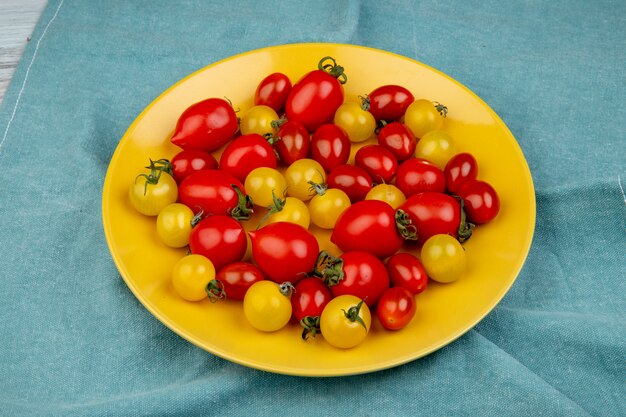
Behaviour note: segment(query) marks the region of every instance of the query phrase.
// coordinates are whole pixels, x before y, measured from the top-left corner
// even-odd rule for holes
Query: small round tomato
[[[257,105],[249,109],[243,116],[240,121],[240,130],[243,135],[254,134],[264,135],[273,133],[274,129],[271,122],[278,120],[279,118],[275,110],[270,107],[263,105]]]
[[[379,145],[366,145],[359,149],[355,155],[355,165],[356,165],[364,169],[371,177],[374,183],[387,183],[391,182],[395,175],[398,167],[398,162],[392,153],[388,150]]]
[[[294,121],[287,121],[281,125],[278,131],[278,137],[273,146],[277,153],[282,164],[288,166],[292,164],[297,160],[306,158],[308,156],[310,148],[310,135],[303,125]]]
[[[287,184],[287,194],[303,201],[308,201],[315,195],[315,191],[311,187],[311,182],[319,184],[325,183],[325,173],[324,169],[317,161],[310,159],[301,159],[296,161],[287,168],[284,174]]]
[[[317,129],[314,133],[311,140],[311,157],[320,164],[327,173],[336,167],[347,163],[350,155],[350,141],[345,131],[337,125],[333,124],[324,124]]]
[[[182,113],[177,122],[174,134],[170,140],[173,144],[184,149],[197,149],[211,152],[220,148],[229,141],[233,139],[239,127],[236,113],[233,109],[231,103],[221,98],[210,98],[194,104],[189,107]]]
[[[419,294],[427,288],[428,282],[427,272],[419,259],[413,255],[408,253],[398,253],[391,256],[386,263],[386,267],[390,277],[391,285],[395,287],[403,287],[415,295]]]
[[[276,331],[284,327],[290,320],[292,312],[290,297],[294,287],[289,283],[278,284],[271,281],[264,280],[253,284],[247,291],[244,297],[243,302],[244,315],[250,324],[259,331],[270,332]]]
[[[414,296],[407,289],[400,287],[394,287],[388,289],[381,297],[378,303],[376,312],[379,320],[383,327],[388,330],[398,330],[404,328],[414,317],[416,310]]]
[[[458,191],[458,195],[463,199],[465,212],[469,221],[479,224],[487,223],[497,216],[500,208],[500,203],[498,195],[494,188],[486,182],[478,180],[471,180],[464,183]]]
[[[243,300],[246,292],[255,283],[265,279],[263,272],[259,268],[252,264],[247,262],[236,262],[227,265],[220,269],[215,279],[222,284],[224,292],[227,298],[235,300]]]
[[[372,187],[373,185],[371,177],[364,169],[354,165],[345,164],[335,168],[328,174],[328,186],[331,188],[335,188],[340,189],[346,193],[352,203],[363,200]]]
[[[334,116],[334,123],[342,128],[347,134],[350,142],[359,143],[364,141],[372,136],[376,127],[376,122],[373,115],[356,102],[344,102],[337,110]]]
[[[287,197],[283,199],[276,198],[272,206],[269,206],[268,216],[265,220],[265,224],[269,224],[281,222],[287,222],[297,224],[308,230],[310,223],[310,214],[307,205],[299,199],[292,197]]]
[[[156,216],[163,209],[169,205],[176,202],[178,194],[178,187],[173,177],[162,169],[159,168],[158,161],[151,161],[149,173],[143,173],[136,176],[134,181],[129,190],[129,198],[132,206],[139,212],[148,216]]]
[[[418,99],[409,105],[404,115],[404,124],[411,130],[415,137],[420,138],[430,131],[442,129],[444,118],[447,114],[447,108],[439,103],[423,99]]]
[[[381,120],[392,121],[399,119],[404,115],[409,105],[414,101],[414,97],[410,91],[403,87],[398,85],[385,85],[375,89],[367,96],[369,103],[369,111],[377,121]]]
[[[303,328],[302,338],[306,340],[310,334],[314,338],[319,331],[319,325],[320,317],[324,308],[330,301],[333,297],[330,291],[321,279],[314,277],[308,277],[300,281],[296,286],[291,298],[292,310],[292,316]]]
[[[314,268],[319,252],[319,245],[317,239],[306,229],[296,224],[285,222],[279,222],[267,225],[257,230],[249,232],[252,245],[252,255],[255,262],[268,278],[276,282],[283,282],[288,281],[295,284],[303,278]]]
[[[421,260],[429,277],[434,280],[441,283],[447,283],[455,281],[464,274],[466,266],[466,255],[462,246],[454,237],[443,234],[439,234],[431,237],[423,244],[421,251]]]
[[[415,151],[415,156],[429,161],[436,165],[440,170],[443,170],[448,162],[455,155],[455,147],[454,142],[451,136],[445,132],[441,131],[431,131],[423,136],[417,143]]]
[[[453,194],[457,193],[460,187],[467,181],[476,179],[478,172],[477,160],[470,153],[460,153],[455,155],[449,160],[444,169],[444,173],[447,191]]]
[[[159,212],[156,223],[157,229],[157,233],[163,242],[168,246],[176,248],[180,248],[189,245],[189,238],[192,228],[192,222],[194,215],[192,210],[183,204],[178,203],[174,203],[167,206]]]
[[[239,137],[231,142],[224,150],[220,158],[220,169],[232,175],[240,181],[243,182],[248,174],[255,168],[262,167],[276,168],[277,164],[277,159],[272,147],[264,137],[258,134],[247,134]]]
[[[276,169],[265,167],[259,167],[251,171],[246,177],[244,185],[246,193],[256,205],[263,207],[270,207],[274,202],[275,196],[283,196],[287,187],[286,182],[282,174]]]
[[[231,217],[223,215],[218,215],[205,218],[198,223],[191,231],[189,244],[191,253],[203,255],[212,261],[215,267],[218,271],[227,264],[240,261],[245,254],[247,247],[247,241],[244,229],[240,223]]]
[[[278,72],[269,75],[260,82],[256,90],[254,98],[254,105],[265,105],[277,112],[281,110],[284,106],[292,87],[291,81],[286,75]]]
[[[179,183],[190,174],[197,171],[209,169],[217,169],[218,165],[217,161],[210,153],[199,150],[190,150],[183,150],[174,156],[171,161],[172,166],[173,176],[177,183]]]
[[[407,198],[419,193],[428,191],[444,193],[446,184],[444,174],[437,166],[425,160],[416,158],[412,158],[399,165],[396,176],[396,185],[404,193]]]
[[[200,255],[188,255],[179,260],[175,265],[173,269],[171,278],[173,286],[178,295],[188,301],[199,301],[205,299],[210,294],[214,294],[208,292],[210,283],[215,281],[215,269],[213,263],[205,257]]]
[[[383,201],[389,204],[392,208],[396,209],[397,208],[406,201],[406,197],[400,189],[393,185],[389,184],[379,184],[371,189],[367,194],[365,198],[367,200],[376,200]]]
[[[350,295],[342,295],[331,300],[324,309],[320,318],[320,330],[325,340],[332,346],[345,349],[356,346],[364,341],[368,333],[371,326],[371,313],[367,305],[360,298]]]
[[[347,194],[341,190],[332,188],[326,189],[325,187],[309,201],[309,208],[310,216],[312,223],[321,228],[326,229],[333,229],[339,217],[350,205],[350,200]]]
[[[416,140],[412,133],[405,125],[398,122],[392,122],[382,127],[377,136],[378,142],[379,144],[390,151],[398,161],[403,161],[411,158],[414,154],[416,146]]]

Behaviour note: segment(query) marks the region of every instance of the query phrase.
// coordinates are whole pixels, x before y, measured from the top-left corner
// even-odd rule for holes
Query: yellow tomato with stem
[[[452,137],[448,133],[439,130],[435,130],[424,135],[417,143],[415,151],[415,156],[418,158],[425,159],[436,165],[439,169],[444,170],[447,163],[456,153],[455,145]]]
[[[404,119],[404,123],[418,139],[420,138],[430,131],[441,129],[444,123],[444,119],[447,115],[448,108],[440,103],[424,99],[418,99],[409,105],[405,112]]]
[[[372,188],[367,194],[365,198],[367,200],[378,200],[386,202],[390,205],[395,209],[396,209],[402,204],[406,201],[406,197],[402,191],[394,185],[388,184],[379,184]]]
[[[351,204],[349,197],[345,192],[339,189],[333,188],[328,189],[325,185],[316,185],[317,194],[309,202],[309,210],[311,218],[311,222],[321,228],[328,229],[333,229],[339,217]]]
[[[180,248],[189,244],[189,237],[193,226],[194,214],[190,208],[183,204],[178,203],[174,203],[169,205],[159,212],[156,223],[157,233],[163,242],[168,246],[176,248]]]
[[[244,314],[249,323],[256,329],[266,332],[270,332],[278,330],[284,327],[290,320],[292,313],[292,307],[290,299],[294,287],[289,283],[278,284],[272,281],[264,280],[255,283],[248,289],[244,297],[243,304]]]
[[[372,136],[376,127],[376,122],[374,116],[368,111],[364,109],[362,104],[348,101],[344,103],[336,110],[334,118],[334,123],[345,130],[351,142],[357,143],[365,141]]]
[[[310,214],[307,205],[302,201],[294,197],[288,197],[281,199],[275,197],[274,204],[270,207],[266,218],[261,221],[260,224],[269,224],[279,222],[286,222],[298,224],[307,229],[310,224]]]
[[[140,174],[135,177],[134,181],[129,189],[129,199],[133,207],[142,214],[149,216],[154,216],[158,215],[160,211],[169,205],[176,202],[178,195],[178,188],[174,179],[171,174],[172,170],[170,162],[164,159],[154,161],[150,161],[149,171]]]
[[[293,197],[297,198],[303,201],[308,201],[316,194],[312,187],[312,183],[321,184],[325,183],[326,179],[324,168],[316,161],[305,157],[294,162],[286,169],[284,174],[287,185],[287,195]]]
[[[225,297],[223,287],[219,281],[215,280],[216,272],[213,263],[207,258],[201,255],[196,254],[192,254],[186,256],[178,261],[175,265],[172,272],[172,283],[175,290],[183,299],[190,301],[199,301],[208,297],[212,302]]]
[[[320,330],[325,340],[334,347],[347,349],[356,346],[364,341],[371,327],[371,313],[367,305],[358,297],[351,295],[341,295],[332,299],[324,308],[320,317]]]
[[[268,207],[272,205],[274,201],[274,195],[280,196],[284,195],[287,185],[284,177],[278,170],[267,167],[259,167],[251,171],[247,176],[245,180],[244,187],[247,195],[250,196],[254,204],[263,207]]]
[[[243,116],[240,121],[240,127],[241,133],[245,135],[254,133],[262,135],[273,134],[274,128],[271,123],[279,119],[279,118],[275,110],[268,106],[262,105],[257,105],[249,109]]]

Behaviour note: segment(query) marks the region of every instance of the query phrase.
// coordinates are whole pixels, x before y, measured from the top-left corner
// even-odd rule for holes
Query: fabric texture
[[[0,109],[0,277],[0,415],[96,415],[387,416],[625,416],[626,302],[625,200],[626,120],[624,64],[626,60],[626,2],[616,0],[439,2],[400,1],[232,2],[190,1],[102,1],[50,0],[27,48]],[[107,165],[122,135],[141,110],[170,85],[194,71],[223,58],[260,47],[297,42],[332,42],[365,45],[398,53],[435,67],[469,87],[497,112],[516,137],[528,161],[537,193],[537,221],[535,238],[525,266],[509,293],[483,321],[461,338],[429,356],[392,369],[359,376],[328,378],[293,377],[268,373],[233,364],[193,346],[166,328],[136,300],[117,272],[106,245],[101,224],[101,192]]]

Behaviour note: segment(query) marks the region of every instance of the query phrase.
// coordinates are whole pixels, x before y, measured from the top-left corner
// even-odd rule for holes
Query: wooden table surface
[[[47,0],[0,0],[0,102],[1,104],[10,81],[37,22],[47,3]]]

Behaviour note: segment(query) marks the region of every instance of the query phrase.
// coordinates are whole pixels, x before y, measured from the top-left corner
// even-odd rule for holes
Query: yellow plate
[[[535,196],[530,172],[519,146],[505,125],[490,107],[468,89],[449,77],[423,64],[395,54],[359,46],[331,44],[294,44],[256,50],[221,61],[200,70],[177,83],[152,102],[136,119],[121,140],[110,163],[103,189],[103,221],[106,238],[115,263],[130,289],[149,311],[174,332],[203,349],[236,363],[272,372],[308,376],[329,376],[365,373],[399,365],[431,353],[461,336],[483,318],[501,299],[512,285],[522,267],[530,247],[535,223]],[[472,152],[479,164],[479,178],[490,182],[498,192],[501,200],[501,212],[491,223],[478,227],[473,236],[465,245],[468,261],[468,273],[456,283],[444,285],[431,282],[427,290],[416,297],[417,315],[407,328],[396,332],[386,331],[376,322],[365,342],[353,349],[343,350],[332,348],[321,337],[305,342],[301,340],[299,327],[293,324],[278,332],[266,334],[255,330],[245,321],[240,301],[187,303],[176,295],[169,281],[172,266],[187,251],[169,249],[161,243],[156,233],[155,218],[141,216],[130,206],[127,195],[129,186],[149,158],[171,157],[179,150],[168,142],[178,117],[187,106],[209,97],[228,97],[242,112],[251,106],[255,88],[263,77],[275,71],[286,73],[294,83],[305,73],[317,67],[318,59],[329,54],[345,68],[349,81],[344,87],[347,95],[363,95],[384,84],[399,84],[409,89],[416,97],[439,101],[448,105],[449,114],[444,127],[454,138],[460,151]],[[328,234],[315,230],[323,245],[336,252],[327,242]]]

